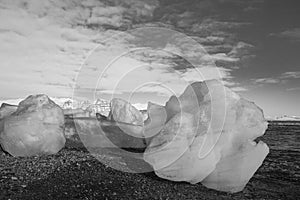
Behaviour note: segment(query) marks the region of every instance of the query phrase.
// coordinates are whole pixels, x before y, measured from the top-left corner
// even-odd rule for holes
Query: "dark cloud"
[[[167,24],[177,30],[186,34],[194,39],[205,48],[208,53],[212,55],[212,57],[218,66],[233,68],[243,67],[245,62],[252,59],[254,55],[255,46],[247,42],[240,39],[237,34],[237,31],[252,24],[251,22],[248,22],[246,18],[241,18],[239,13],[243,13],[242,10],[248,7],[258,8],[263,2],[262,0],[245,1],[229,0],[206,0],[198,1],[194,0],[188,1],[180,1],[160,0],[160,6],[154,11],[154,20]]]

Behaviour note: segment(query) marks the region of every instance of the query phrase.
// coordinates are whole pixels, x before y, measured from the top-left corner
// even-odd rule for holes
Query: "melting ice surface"
[[[159,126],[155,135],[148,142],[149,144],[144,155],[144,160],[153,166],[155,172],[159,177],[174,181],[185,181],[193,184],[201,182],[206,187],[222,191],[231,192],[238,192],[242,190],[259,167],[269,152],[268,146],[262,142],[257,143],[253,140],[264,134],[268,124],[264,118],[262,110],[253,103],[244,99],[229,89],[222,85],[219,81],[212,80],[204,82],[196,82],[188,86],[179,98],[172,96],[164,107],[157,108],[148,110],[149,118],[155,123],[151,125],[151,130],[155,130],[155,125]],[[160,118],[166,122],[163,127],[154,118],[162,115],[160,114],[155,114],[156,111],[162,113],[164,108],[167,117]],[[147,130],[145,134],[147,137]],[[154,135],[152,131],[151,136]]]

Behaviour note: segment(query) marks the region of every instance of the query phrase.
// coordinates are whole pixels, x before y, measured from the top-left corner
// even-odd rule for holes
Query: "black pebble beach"
[[[116,151],[111,149],[102,149],[98,151],[98,158],[91,155],[81,144],[68,140],[65,148],[55,155],[37,157],[19,158],[15,158],[3,152],[0,152],[0,200],[11,199],[238,199],[296,199],[300,197],[300,148],[299,150],[300,125],[271,124],[264,137],[260,138],[268,144],[270,148],[270,153],[265,160],[263,164],[255,174],[242,192],[232,194],[208,189],[200,184],[193,185],[181,182],[180,183],[164,180],[156,176],[154,172],[142,173],[135,173],[123,172],[112,168],[108,166],[124,167],[125,171],[131,170],[136,171],[139,166],[146,165],[141,159],[136,159],[132,158],[127,160]]]

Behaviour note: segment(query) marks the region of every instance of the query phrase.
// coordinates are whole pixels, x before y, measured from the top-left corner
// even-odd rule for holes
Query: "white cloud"
[[[296,79],[300,78],[300,71],[289,71],[291,72],[286,72],[282,74],[280,78],[285,79],[292,79],[290,78],[295,79]]]
[[[231,87],[230,89],[236,92],[242,92],[247,91],[247,89],[243,87]]]
[[[273,78],[261,78],[257,79],[254,79],[255,84],[256,83],[267,84],[274,84],[282,82],[281,81],[281,80]]]
[[[92,9],[91,17],[89,19],[88,17],[87,23],[90,24],[96,24],[97,26],[106,25],[110,25],[115,27],[119,27],[122,25],[123,21],[123,16],[124,8],[120,7],[106,6],[108,7],[96,7]]]
[[[184,70],[173,70],[172,57],[168,57],[165,51],[143,52],[140,56],[136,57],[137,54],[133,55],[130,54],[118,57],[125,49],[112,50],[103,46],[96,50],[88,59],[86,63],[80,71],[77,83],[80,88],[95,89],[100,93],[106,94],[109,93],[116,94],[116,92],[129,93],[133,92],[148,93],[155,93],[159,95],[169,96],[175,94],[180,94],[190,82],[207,80],[212,79],[225,79],[229,80],[232,78],[230,74],[231,70],[223,68],[219,68],[213,65],[200,66],[191,68],[184,68]],[[164,58],[168,61],[157,59],[154,63],[152,58]],[[145,56],[151,56],[149,60]],[[203,57],[203,59],[208,59],[207,57]]]
[[[211,79],[225,79],[229,85],[232,80],[231,70],[216,67],[214,63],[219,60],[233,63],[239,61],[238,53],[243,49],[250,47],[245,43],[240,43],[235,47],[231,45],[231,54],[220,52],[209,55],[204,47],[179,37],[173,39],[177,42],[167,44],[164,49],[170,53],[159,52],[155,54],[145,53],[142,60],[135,57],[124,56],[112,64],[104,74],[103,78],[99,81],[99,77],[107,65],[119,55],[136,45],[129,42],[132,36],[127,33],[122,33],[117,30],[107,30],[106,25],[116,28],[131,25],[135,22],[143,22],[147,18],[152,18],[154,9],[159,5],[157,1],[114,0],[109,6],[106,1],[89,0],[81,1],[74,0],[60,1],[52,1],[48,0],[42,1],[35,0],[29,1],[21,0],[19,1],[0,1],[0,38],[1,44],[0,48],[1,70],[6,72],[0,74],[0,88],[2,92],[2,97],[12,97],[34,93],[46,93],[52,96],[70,96],[72,92],[72,87],[75,82],[79,88],[90,90],[96,89],[101,92],[108,94],[114,92],[117,87],[118,93],[129,92],[144,84],[138,92],[154,93],[161,95],[180,94],[189,82]],[[184,55],[196,63],[196,68],[191,68],[180,71],[174,69],[172,57],[169,53]],[[211,20],[206,20],[199,26],[192,26],[203,31],[219,30],[223,27],[236,27],[241,25],[240,23],[218,22]],[[197,38],[207,44],[219,45],[223,46],[226,42],[226,33]],[[79,68],[89,52],[99,43],[99,48],[91,55],[80,72]],[[78,70],[80,76],[75,80]],[[148,60],[147,56],[153,58]],[[158,83],[152,85],[147,83]]]
[[[199,38],[198,42],[202,43],[211,44],[211,43],[215,45],[222,44],[224,43],[225,39],[224,37],[212,36],[206,36],[208,37],[200,38]]]
[[[219,79],[217,80],[226,79],[230,79],[231,77],[230,73],[231,71],[232,70],[218,67],[201,67],[199,68],[195,68],[187,69],[187,71],[182,73],[181,76],[185,80],[191,82],[196,81],[200,81],[214,79]]]
[[[229,32],[224,30],[232,29],[236,28],[240,28],[242,26],[249,25],[249,23],[242,22],[238,22],[220,21],[210,18],[208,18],[199,23],[194,23],[192,26],[192,31],[197,33],[201,33],[204,35],[211,33],[214,35],[212,36],[228,36]]]
[[[287,30],[286,30],[282,32],[278,33],[272,33],[269,35],[274,36],[287,39],[294,41],[298,41],[299,43],[300,39],[300,28],[295,28]]]
[[[216,53],[218,54],[207,55],[205,56],[207,60],[214,61],[212,62],[219,61],[234,62],[236,62],[240,60],[239,58],[231,57],[224,53]]]
[[[91,48],[93,44],[89,41],[87,37],[81,34],[79,30],[62,27],[45,18],[39,18],[23,10],[17,10],[13,9],[1,9],[0,14],[0,29],[2,30],[0,34],[0,40],[2,44],[0,47],[1,70],[5,73],[0,74],[1,88],[8,81],[13,81],[15,85],[25,87],[24,92],[44,92],[46,83],[58,83],[68,85],[72,82],[72,78],[76,75],[74,71],[78,68],[80,63],[83,59],[87,49]],[[9,90],[2,88],[2,95],[12,96],[16,94],[23,94],[17,86]],[[49,92],[56,92],[53,85]],[[64,89],[66,93],[70,92],[70,87]]]
[[[296,91],[300,90],[300,87],[295,87],[291,88],[288,88],[287,91]]]
[[[153,10],[157,4],[154,2],[141,2],[135,3],[131,1],[127,1],[132,8],[136,9],[135,4],[139,4],[140,13],[127,13],[129,10],[121,6],[126,6],[124,2],[114,1],[109,7],[105,1],[101,2],[96,0],[85,0],[83,1],[71,0],[62,1],[58,0],[53,1],[47,0],[43,1],[35,0],[22,0],[18,1],[0,1],[0,39],[1,43],[0,50],[1,67],[0,81],[1,97],[11,97],[31,93],[51,93],[48,95],[61,95],[66,96],[71,95],[74,79],[81,64],[90,50],[96,46],[98,41],[102,41],[119,31],[111,31],[101,27],[104,23],[113,26],[119,26],[133,22],[128,17],[132,19],[142,15],[145,17],[149,11]],[[104,43],[104,45],[114,45],[121,48],[126,45],[122,37],[111,43]],[[91,21],[99,26],[98,30],[89,29],[88,25]],[[7,85],[11,85],[10,90],[7,90]],[[13,80],[13,84],[8,82]]]
[[[231,62],[238,62],[238,58],[229,57],[225,54],[220,53],[218,54],[209,55],[201,45],[189,38],[175,32],[171,37],[168,31],[157,29],[144,29],[146,30],[132,34],[137,37],[129,39],[138,47],[147,47],[147,45],[155,47],[159,49],[145,48],[140,49],[138,48],[133,52],[128,52],[128,46],[120,46],[120,43],[115,44],[108,41],[109,47],[107,45],[99,46],[88,59],[83,69],[81,70],[79,79],[77,82],[79,87],[90,89],[96,88],[100,93],[115,93],[115,91],[126,93],[136,92],[145,93],[155,93],[159,95],[169,96],[175,94],[180,94],[190,82],[207,80],[212,79],[225,79],[229,85],[232,80],[231,70],[215,66],[215,61],[220,60]],[[188,60],[186,61],[177,61],[178,57]],[[127,34],[123,34],[119,38],[126,38]],[[102,70],[106,70],[105,71],[100,78]],[[179,70],[175,69],[181,64],[184,66],[179,66]],[[152,35],[157,35],[154,39]],[[189,66],[187,62],[192,62]],[[117,49],[113,48],[117,45]],[[146,32],[145,34],[139,34]]]
[[[229,53],[229,55],[236,57],[242,58],[243,56],[247,56],[249,55],[249,51],[254,48],[254,46],[250,44],[249,44],[241,41],[237,43],[232,49]]]

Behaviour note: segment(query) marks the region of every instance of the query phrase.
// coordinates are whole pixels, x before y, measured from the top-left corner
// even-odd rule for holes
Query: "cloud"
[[[288,39],[292,41],[296,41],[299,42],[300,40],[300,28],[295,28],[287,30],[286,30],[282,32],[278,33],[271,33],[270,36],[273,36],[281,38]]]
[[[291,72],[286,72],[282,74],[280,78],[285,79],[296,79],[300,78],[300,71],[289,71]]]
[[[252,80],[256,83],[263,84],[276,84],[281,82],[281,80],[273,78],[260,78],[258,79],[254,79]]]
[[[254,51],[255,47],[252,45],[243,41],[239,41],[236,37],[234,31],[235,30],[244,26],[249,26],[249,23],[234,21],[220,21],[211,18],[207,18],[200,22],[194,23],[191,29],[195,34],[200,35],[197,41],[204,46],[208,53],[213,54],[215,59],[215,62],[222,63],[221,65],[226,66],[232,68],[238,68],[243,66],[243,62],[254,57]],[[205,37],[200,37],[202,35]]]
[[[2,95],[8,96],[12,96],[20,94],[37,93],[41,92],[46,93],[46,88],[54,88],[49,90],[49,93],[55,92],[56,85],[67,86],[56,90],[61,94],[64,90],[66,95],[70,94],[72,79],[75,75],[75,71],[79,66],[88,50],[93,46],[88,37],[79,29],[68,28],[55,23],[49,18],[39,17],[22,7],[14,7],[15,1],[10,1],[13,3],[1,7],[0,16],[0,40],[2,45],[0,47],[1,70],[6,73],[0,73],[0,78]],[[7,90],[4,86],[8,80],[14,80],[15,86],[11,90]],[[24,87],[23,93],[21,88],[19,89],[20,86]]]
[[[101,91],[110,92],[118,91],[124,93],[129,93],[137,90],[142,93],[156,93],[159,95],[179,94],[190,82],[207,80],[212,79],[224,79],[228,82],[232,80],[231,71],[233,70],[218,67],[213,63],[217,60],[225,60],[229,62],[235,62],[239,58],[231,58],[226,56],[226,54],[217,54],[209,55],[201,45],[187,37],[175,32],[174,35],[164,29],[146,29],[136,33],[132,33],[135,37],[131,39],[136,48],[132,52],[125,48],[123,50],[118,44],[118,50],[109,48],[105,45],[99,47],[88,59],[79,79],[78,83],[81,88],[94,88],[98,80],[97,90]],[[105,70],[102,77],[95,76],[100,75],[103,70]],[[182,67],[178,67],[180,64]],[[151,48],[153,45],[154,49]],[[187,62],[192,61],[192,63]]]
[[[160,21],[174,27],[174,29],[186,33],[202,45],[209,54],[215,54],[214,58],[220,58],[220,60],[215,60],[218,64],[218,66],[232,68],[236,69],[242,67],[250,59],[255,58],[254,46],[238,38],[237,31],[238,30],[244,27],[248,27],[252,24],[238,17],[244,14],[243,8],[252,7],[254,10],[260,7],[264,1],[262,0],[247,1],[229,0],[216,0],[218,1],[205,0],[201,1],[193,1],[193,3],[186,1],[174,1],[166,3],[163,1],[158,9],[156,18]]]
[[[123,57],[111,65],[105,72],[105,77],[100,80],[98,90],[112,91],[131,92],[135,91],[142,92],[150,92],[157,93],[161,95],[179,94],[189,83],[196,81],[225,78],[230,78],[230,70],[221,68],[206,67],[192,68],[187,69],[183,71],[170,71],[169,69],[173,66],[164,64],[142,62],[128,57]],[[91,82],[90,86],[94,85]]]
[[[296,91],[300,90],[300,87],[295,87],[291,88],[287,88],[287,91]]]
[[[216,53],[218,54],[206,55],[207,59],[213,61],[213,62],[220,61],[224,61],[232,63],[236,62],[240,60],[241,59],[237,57],[233,57],[226,55],[228,54],[222,53]]]
[[[180,94],[185,87],[190,83],[196,81],[200,81],[212,79],[225,79],[229,81],[232,79],[231,70],[219,67],[213,65],[213,58],[203,56],[203,60],[210,60],[211,64],[187,67],[187,64],[183,62],[184,67],[178,71],[174,69],[177,60],[173,60],[172,54],[165,51],[144,50],[136,52],[132,54],[124,54],[122,57],[122,51],[117,51],[110,49],[105,46],[102,46],[93,53],[88,59],[85,66],[81,70],[79,74],[80,76],[77,81],[77,85],[81,88],[92,89],[94,88],[99,93],[110,93],[115,94],[115,91],[123,93],[139,92],[140,93],[155,93],[159,95],[169,96],[173,94]],[[181,50],[177,48],[174,48],[172,52]],[[166,47],[170,47],[167,43]],[[126,52],[126,48],[122,50]],[[95,69],[92,70],[94,65]]]
[[[236,92],[243,92],[247,91],[247,89],[243,87],[230,87],[230,89]]]
[[[199,23],[199,22],[192,24],[191,31],[197,33],[201,35],[210,36],[217,36],[222,37],[231,35],[231,33],[229,31],[229,30],[239,28],[242,26],[246,26],[250,24],[249,23],[234,21],[221,21],[211,18],[206,18]]]
[[[263,84],[286,84],[288,83],[288,79],[296,79],[300,78],[300,71],[294,71],[292,72],[285,72],[280,75],[276,77],[267,77],[263,78],[253,79],[252,80],[253,83],[262,85]],[[289,88],[288,91],[297,90],[294,88]]]
[[[151,11],[158,5],[156,1],[133,1],[129,0],[123,1],[111,1],[109,4],[107,1],[87,0],[80,1],[72,0],[61,1],[57,0],[53,1],[47,0],[43,1],[33,0],[28,1],[24,0],[18,1],[0,1],[0,38],[1,44],[0,48],[1,70],[6,73],[0,73],[0,84],[2,98],[11,97],[16,97],[16,95],[25,95],[33,93],[49,93],[49,95],[60,95],[67,96],[71,95],[73,83],[79,68],[90,50],[110,36],[120,31],[112,29],[124,26],[129,26],[140,21],[139,17],[145,20],[152,17]],[[126,45],[123,38],[117,38],[114,42],[108,43],[103,43],[108,49],[111,45],[122,48]],[[9,81],[14,80],[11,90],[6,89]]]
[[[219,79],[231,79],[232,77],[230,72],[232,71],[229,69],[222,68],[218,67],[201,67],[199,68],[195,68],[187,69],[187,71],[182,73],[181,76],[182,77],[187,81],[191,82],[203,80]]]
[[[52,96],[69,96],[74,86],[86,90],[96,90],[106,94],[114,92],[116,87],[119,93],[129,92],[144,84],[154,82],[161,84],[177,93],[181,92],[189,82],[216,78],[223,78],[227,84],[236,86],[231,75],[233,66],[249,55],[253,45],[238,40],[232,30],[250,24],[236,20],[227,21],[217,17],[210,16],[204,18],[198,10],[205,11],[214,7],[210,0],[197,3],[194,10],[188,11],[175,6],[173,11],[164,7],[164,12],[159,15],[160,3],[155,0],[112,0],[108,1],[90,0],[79,1],[75,0],[47,0],[43,1],[35,0],[21,0],[19,1],[0,1],[0,48],[1,70],[6,72],[0,74],[0,86],[3,96],[14,97],[18,95],[37,93],[47,93]],[[101,83],[97,85],[99,77],[107,65],[119,55],[131,48],[139,47],[152,42],[151,38],[157,35],[149,34],[149,40],[138,43],[130,43],[139,35],[132,35],[121,32],[132,27],[143,26],[154,18],[161,23],[163,27],[170,27],[188,34],[200,44],[201,48],[178,37],[173,39],[177,42],[157,41],[158,45],[165,43],[160,52],[148,51],[138,54],[125,56],[113,63],[103,75]],[[141,88],[139,92],[150,93],[156,93],[160,95],[169,95],[168,91],[159,85],[149,84]],[[197,62],[196,67],[190,64],[175,53],[186,55],[189,60]],[[99,46],[81,69],[81,65],[89,54],[98,44]],[[223,66],[216,67],[215,62],[229,63],[227,69]],[[10,84],[11,90],[6,89]],[[74,78],[79,74],[78,79]]]
[[[248,43],[247,43],[240,41],[232,48],[232,49],[229,53],[229,55],[233,57],[237,57],[241,59],[244,57],[248,57],[250,54],[251,56],[250,52],[254,47],[254,46]]]
[[[91,17],[87,19],[87,24],[90,26],[98,26],[108,25],[114,27],[120,27],[122,24],[123,17],[122,16],[124,9],[120,7],[97,7],[93,9],[92,10]]]

